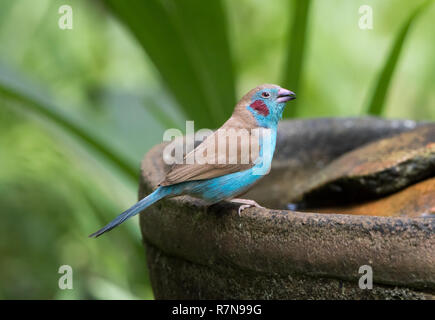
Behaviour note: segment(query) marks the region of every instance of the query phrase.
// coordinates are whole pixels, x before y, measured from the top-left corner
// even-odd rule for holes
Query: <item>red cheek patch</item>
[[[252,109],[256,110],[259,114],[266,116],[269,115],[269,110],[266,104],[261,100],[256,100],[250,105]]]

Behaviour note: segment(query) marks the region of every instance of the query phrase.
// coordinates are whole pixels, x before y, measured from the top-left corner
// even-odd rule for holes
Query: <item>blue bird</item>
[[[257,87],[248,92],[237,104],[231,117],[217,130],[194,149],[184,156],[182,163],[174,164],[159,185],[156,190],[138,202],[101,229],[90,235],[90,237],[97,237],[114,228],[123,222],[161,199],[182,195],[188,195],[203,199],[210,205],[223,200],[229,200],[242,205],[238,209],[239,214],[245,209],[252,206],[262,207],[252,200],[234,198],[243,193],[263,176],[269,173],[275,146],[278,122],[282,117],[283,110],[286,102],[296,98],[295,93],[275,85],[265,84]]]

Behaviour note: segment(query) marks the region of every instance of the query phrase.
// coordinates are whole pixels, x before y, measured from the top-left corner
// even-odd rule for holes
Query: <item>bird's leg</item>
[[[241,216],[241,212],[245,209],[249,208],[250,207],[264,208],[255,201],[253,200],[247,199],[243,199],[233,198],[235,199],[231,199],[230,202],[242,204],[239,208],[238,211],[239,216]]]

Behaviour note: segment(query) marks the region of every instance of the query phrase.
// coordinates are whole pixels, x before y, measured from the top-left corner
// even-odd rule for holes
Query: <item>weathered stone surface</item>
[[[253,208],[247,209],[239,217],[236,205],[226,202],[208,208],[199,200],[188,197],[180,197],[161,201],[145,210],[140,217],[142,235],[147,248],[149,266],[154,292],[157,298],[238,298],[243,299],[264,298],[273,299],[296,298],[336,298],[340,299],[369,298],[400,298],[413,299],[434,298],[435,288],[435,219],[417,218],[357,216],[332,214],[304,213],[291,211]],[[387,121],[371,118],[367,119],[330,119],[285,121],[279,131],[276,160],[271,173],[249,193],[256,200],[271,207],[278,208],[287,202],[293,191],[288,188],[300,172],[310,175],[338,156],[367,142],[414,128],[416,123],[404,121]],[[161,156],[162,146],[157,146],[150,151],[143,162],[140,198],[149,193],[160,180],[165,169]],[[364,264],[372,265],[374,272],[374,289],[371,293],[356,287],[360,275],[357,270]]]
[[[412,130],[423,124],[408,120],[388,120],[371,117],[365,118],[327,118],[302,120],[282,121],[278,130],[277,145],[271,173],[263,178],[257,185],[246,194],[247,198],[258,199],[264,205],[271,208],[286,209],[288,203],[301,191],[297,182],[308,179],[335,159],[347,152],[365,144],[403,132]]]
[[[341,207],[328,207],[315,209],[316,212],[327,213],[352,214],[359,215],[382,216],[426,217],[435,219],[435,178],[431,178],[410,186],[409,186],[403,190],[380,199],[369,201],[364,203]]]
[[[434,299],[433,295],[407,288],[377,284],[372,290],[360,290],[357,281],[349,281],[332,278],[306,276],[302,274],[273,275],[262,273],[247,272],[236,268],[228,267],[222,267],[212,268],[167,255],[147,243],[146,248],[148,261],[152,261],[149,265],[149,270],[156,299],[226,299],[230,297],[234,299],[275,299],[279,300],[290,299],[422,299]]]
[[[294,195],[290,202],[301,202],[310,207],[314,204],[332,203],[334,204],[346,202],[351,203],[357,200],[374,198],[394,192],[403,188],[410,184],[428,177],[435,176],[435,125],[429,124],[411,131],[370,143],[347,153],[339,157],[324,168],[305,180],[296,181],[298,190]]]

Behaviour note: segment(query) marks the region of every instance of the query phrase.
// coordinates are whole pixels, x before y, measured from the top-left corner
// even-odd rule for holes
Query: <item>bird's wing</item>
[[[185,156],[183,164],[175,164],[169,171],[164,179],[159,185],[164,186],[175,184],[187,181],[208,179],[240,171],[246,170],[253,167],[259,155],[259,134],[253,133],[245,129],[229,129],[223,127],[208,137],[199,145]]]

